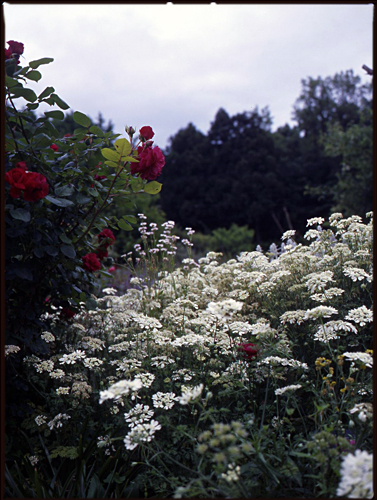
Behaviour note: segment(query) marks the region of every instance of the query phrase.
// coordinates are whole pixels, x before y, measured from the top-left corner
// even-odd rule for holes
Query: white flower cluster
[[[373,485],[373,455],[368,453],[369,452],[357,449],[354,454],[348,453],[343,459],[341,467],[341,479],[336,492],[337,496],[341,497],[356,498],[373,498],[374,494]]]
[[[369,353],[363,352],[346,352],[342,355],[354,363],[356,361],[360,362],[361,364],[371,368],[373,367],[373,358]]]
[[[54,419],[47,423],[47,424],[51,431],[54,427],[59,428],[63,426],[63,421],[70,419],[72,417],[69,415],[60,413],[54,417]]]
[[[190,387],[182,386],[182,395],[178,397],[178,400],[181,405],[186,405],[195,401],[202,393],[204,386],[203,384],[200,384],[194,387]]]
[[[140,443],[145,442],[150,442],[154,437],[156,430],[160,430],[161,426],[158,421],[154,420],[149,421],[151,422],[145,422],[135,425],[125,437],[124,442],[126,449],[131,450],[135,449]]]
[[[364,306],[350,310],[346,316],[345,317],[346,320],[352,321],[360,325],[360,327],[365,326],[367,322],[372,322],[373,320],[373,312],[363,305]]]
[[[150,409],[149,405],[137,404],[130,411],[124,414],[125,421],[128,423],[129,427],[133,427],[138,424],[148,421],[154,416],[154,411]]]
[[[295,391],[302,387],[302,385],[300,384],[296,384],[294,385],[289,385],[285,387],[276,389],[275,391],[275,395],[282,395],[286,392],[289,391]]]
[[[152,395],[153,405],[154,407],[163,409],[168,410],[172,408],[178,399],[175,394],[176,393],[170,392],[166,393],[158,392],[156,394]]]
[[[109,389],[100,392],[100,398],[99,403],[102,404],[105,400],[110,399],[119,400],[123,396],[128,395],[130,391],[136,391],[142,388],[143,384],[140,379],[136,379],[132,381],[128,380],[122,380],[117,382],[109,387]]]

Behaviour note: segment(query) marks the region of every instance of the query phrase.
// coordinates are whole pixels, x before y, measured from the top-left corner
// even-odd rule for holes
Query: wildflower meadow
[[[15,498],[323,498],[335,497],[372,498],[373,426],[373,291],[372,287],[373,213],[345,218],[341,213],[308,219],[304,242],[296,242],[294,229],[283,233],[280,244],[241,253],[228,261],[214,251],[196,259],[192,239],[195,230],[187,226],[185,238],[177,236],[174,220],[158,225],[141,213],[127,216],[120,223],[103,215],[101,209],[113,198],[109,193],[132,196],[142,190],[151,194],[162,187],[155,180],[163,165],[162,152],[150,143],[153,131],[149,126],[140,130],[139,147],[131,147],[132,141],[115,143],[88,124],[76,136],[59,140],[50,133],[58,152],[46,141],[48,125],[41,120],[38,125],[46,128],[40,148],[16,135],[7,152],[10,168],[23,161],[30,170],[20,167],[6,178],[13,270],[9,288],[9,311],[16,313],[18,288],[39,276],[37,297],[45,307],[29,319],[30,328],[9,336],[4,349],[10,375],[24,387],[23,404],[7,422],[5,474],[5,496]],[[108,254],[115,239],[111,227],[137,226],[142,242],[118,259],[117,270],[122,268],[132,277],[125,292],[114,287]],[[8,81],[10,101],[19,94],[24,96],[13,72]],[[27,242],[32,249],[28,261],[20,251]],[[64,301],[54,301],[54,286],[60,288]],[[47,264],[40,252],[45,238]],[[47,221],[61,221],[51,229]],[[7,393],[13,408],[17,402]],[[77,121],[86,122],[82,115],[76,115]],[[34,276],[27,276],[28,265]],[[97,169],[99,158],[105,163]],[[89,288],[92,279],[98,286]]]

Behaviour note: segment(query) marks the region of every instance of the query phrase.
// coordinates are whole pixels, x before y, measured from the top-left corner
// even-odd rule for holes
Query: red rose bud
[[[107,270],[110,272],[115,272],[116,270],[116,266],[112,266]]]
[[[136,158],[140,162],[131,164],[131,175],[139,174],[140,177],[145,180],[155,180],[161,173],[162,169],[165,164],[165,158],[162,152],[158,146],[153,147],[148,147],[144,149],[141,145],[138,149]]]
[[[252,360],[253,358],[257,357],[258,353],[258,347],[256,344],[250,343],[242,343],[244,344],[239,344],[238,351],[240,351],[243,357],[248,360]]]
[[[144,142],[149,140],[152,139],[155,134],[150,126],[143,126],[139,131],[139,139]]]
[[[57,145],[53,143],[50,147],[50,149],[51,149],[56,152],[57,152],[59,148],[58,147]]]
[[[22,43],[15,41],[12,40],[7,42],[8,46],[9,44],[9,50],[11,50],[12,54],[16,54],[19,55],[23,54],[24,50],[24,46]]]
[[[83,264],[83,268],[88,271],[93,272],[100,269],[101,267],[100,261],[98,259],[96,254],[91,252],[87,254],[82,257]]]
[[[115,237],[110,229],[104,228],[98,236],[98,240],[100,244],[101,247],[107,248],[112,245],[115,241]]]
[[[125,129],[126,133],[130,136],[132,137],[135,133],[135,129],[131,126],[126,126]]]
[[[20,168],[26,171],[27,169],[27,167],[26,162],[22,161],[17,163],[16,162],[15,168]]]

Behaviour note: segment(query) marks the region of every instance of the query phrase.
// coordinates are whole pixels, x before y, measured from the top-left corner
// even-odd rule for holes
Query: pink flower
[[[56,152],[57,152],[59,148],[58,147],[57,145],[53,143],[50,147],[50,149],[51,149]]]
[[[100,269],[101,267],[100,261],[98,259],[96,254],[91,252],[87,254],[82,257],[83,264],[83,268],[88,271],[92,272]]]
[[[136,159],[140,159],[138,163],[131,163],[131,175],[139,174],[142,179],[149,180],[153,180],[157,178],[161,173],[162,169],[165,164],[165,159],[164,155],[158,146],[153,148],[147,144],[147,147],[140,146],[137,151],[137,155]]]
[[[115,272],[116,270],[116,266],[112,266],[107,270],[110,272]]]
[[[154,134],[155,135],[151,127],[149,126],[143,126],[139,131],[139,137],[142,142],[147,141],[153,138]]]

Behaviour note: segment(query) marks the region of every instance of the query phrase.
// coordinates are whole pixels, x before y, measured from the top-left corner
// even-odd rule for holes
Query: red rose
[[[57,145],[53,143],[50,147],[50,149],[51,149],[56,152],[57,152],[59,148],[58,147]]]
[[[138,155],[139,163],[131,163],[131,174],[133,175],[138,173],[142,179],[149,180],[153,180],[157,178],[161,173],[163,167],[165,163],[165,158],[162,152],[158,146],[153,148],[148,146],[144,150],[141,145],[138,149]]]
[[[13,198],[19,198],[21,194],[21,190],[25,189],[24,177],[25,179],[26,174],[25,170],[21,168],[14,168],[9,171],[5,173],[5,181],[11,185],[10,192],[10,196]]]
[[[11,59],[12,57],[12,51],[9,47],[8,49],[4,49],[5,53],[5,59],[8,60],[6,59]]]
[[[143,126],[139,131],[139,136],[140,140],[145,141],[143,140],[147,141],[153,138],[154,134],[155,135],[151,127],[149,126]]]
[[[72,310],[70,308],[64,307],[63,307],[60,312],[60,316],[64,319],[68,319],[66,320],[73,318],[76,313]]]
[[[257,357],[258,353],[258,349],[256,344],[250,343],[242,343],[244,344],[239,344],[238,350],[242,353],[243,357],[247,359],[247,360],[251,360],[256,357]]]
[[[83,268],[88,271],[92,272],[100,269],[101,267],[100,261],[98,259],[96,254],[91,252],[87,254],[82,257],[83,264]]]
[[[99,260],[102,261],[103,259],[108,257],[108,251],[100,248],[99,247],[96,251],[96,255],[97,254]]]
[[[27,168],[26,162],[22,161],[17,163],[16,163],[15,167],[18,168],[24,169],[26,172]]]
[[[16,54],[19,55],[23,54],[24,50],[24,46],[22,43],[11,40],[6,43],[9,45],[9,50],[11,50],[12,54]]]
[[[115,237],[110,229],[104,228],[98,236],[98,240],[100,244],[101,247],[107,248],[115,242]]]
[[[23,193],[23,197],[25,201],[30,201],[34,202],[45,197],[49,192],[49,187],[46,178],[41,174],[33,172],[25,172],[23,180],[25,184],[25,189]]]

